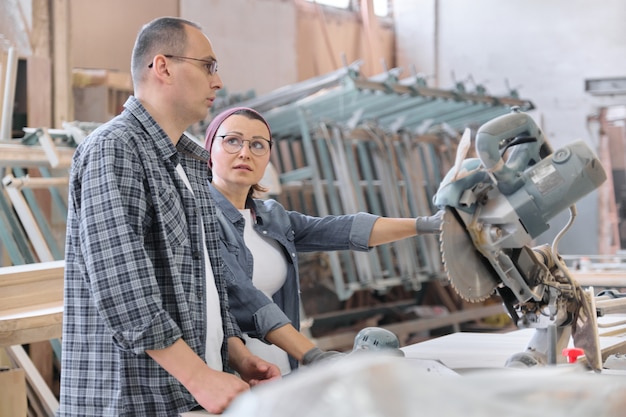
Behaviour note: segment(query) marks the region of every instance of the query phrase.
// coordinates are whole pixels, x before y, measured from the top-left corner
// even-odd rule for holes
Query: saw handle
[[[541,130],[529,115],[520,111],[519,107],[513,107],[510,113],[500,116],[482,125],[476,133],[475,146],[476,152],[484,167],[493,173],[498,182],[498,187],[503,194],[509,195],[524,184],[519,177],[519,173],[525,171],[528,167],[533,165],[553,152],[546,140]],[[503,152],[501,148],[503,144],[507,147],[515,146],[505,162],[503,158]]]

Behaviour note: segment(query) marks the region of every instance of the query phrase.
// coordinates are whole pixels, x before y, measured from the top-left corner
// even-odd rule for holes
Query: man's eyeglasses
[[[190,60],[201,62],[209,75],[213,75],[217,72],[218,64],[216,60],[212,59],[208,60],[189,57],[179,56],[167,54],[162,55],[167,58],[173,59]],[[153,64],[152,61],[148,66],[148,68],[152,68]]]
[[[251,153],[256,156],[262,156],[266,154],[270,151],[273,142],[269,140],[258,138],[247,140],[245,140],[238,136],[232,135],[221,135],[216,137],[222,138],[222,147],[227,153],[234,154],[240,152],[243,147],[244,142],[248,142]]]

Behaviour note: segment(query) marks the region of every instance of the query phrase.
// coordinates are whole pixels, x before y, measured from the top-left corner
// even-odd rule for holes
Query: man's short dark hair
[[[187,34],[184,26],[190,26],[202,30],[198,24],[187,20],[175,17],[161,17],[153,20],[143,26],[139,32],[133,48],[131,60],[131,74],[135,86],[143,77],[144,72],[155,55],[160,53],[165,54],[180,55],[184,54],[187,43]]]

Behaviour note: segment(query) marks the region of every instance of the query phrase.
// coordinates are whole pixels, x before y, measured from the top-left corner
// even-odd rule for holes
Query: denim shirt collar
[[[240,212],[218,189],[214,187],[212,183],[209,183],[209,188],[211,195],[223,214],[230,222],[234,224],[242,220],[243,216]],[[252,198],[248,197],[245,204],[245,207],[251,209],[252,213],[255,213],[256,221],[258,223],[263,223],[257,215],[258,209],[256,202]]]

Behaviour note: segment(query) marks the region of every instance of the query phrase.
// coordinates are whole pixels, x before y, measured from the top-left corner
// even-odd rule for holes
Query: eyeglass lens
[[[217,67],[218,67],[217,61],[204,61],[204,66],[207,71],[210,75],[214,75],[217,71]]]
[[[222,145],[225,151],[232,154],[239,152],[243,148],[244,142],[248,142],[250,151],[256,156],[260,156],[264,155],[269,151],[271,146],[271,142],[267,140],[263,139],[255,139],[245,140],[237,136],[229,135],[224,135],[226,136],[221,136],[222,140]]]

